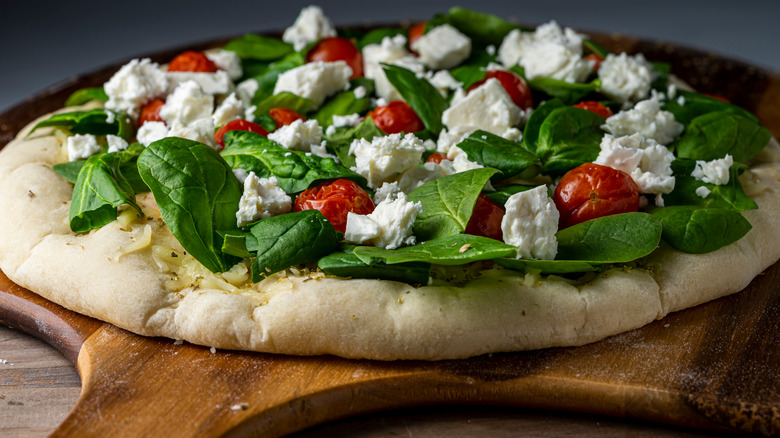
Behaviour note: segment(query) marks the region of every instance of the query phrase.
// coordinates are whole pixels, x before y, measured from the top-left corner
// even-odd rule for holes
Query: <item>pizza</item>
[[[407,29],[336,30],[319,7],[306,7],[280,38],[248,34],[211,51],[185,51],[164,65],[138,58],[121,67],[103,87],[78,90],[61,110],[34,121],[0,152],[0,269],[16,283],[66,307],[142,335],[161,336],[216,348],[300,355],[331,354],[349,358],[441,360],[498,352],[581,345],[643,326],[666,315],[742,290],[755,276],[780,258],[777,218],[780,213],[780,147],[754,115],[720,97],[696,93],[670,73],[668,64],[650,62],[641,54],[613,53],[581,34],[552,21],[530,30],[476,11],[454,8]]]

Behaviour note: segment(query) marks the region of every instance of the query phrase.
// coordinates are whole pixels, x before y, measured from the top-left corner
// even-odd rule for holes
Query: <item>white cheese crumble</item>
[[[139,143],[146,147],[153,142],[159,140],[168,136],[169,130],[164,122],[154,121],[146,121],[138,130],[136,136]]]
[[[417,73],[424,74],[425,68],[419,60],[408,52],[406,44],[408,39],[403,35],[399,34],[392,37],[384,37],[380,44],[371,44],[367,45],[362,49],[362,53],[364,64],[364,76],[375,81],[375,91],[376,95],[385,100],[402,100],[401,96],[387,78],[382,68],[381,63],[397,65],[407,68]],[[377,106],[381,106],[377,102]]]
[[[180,84],[167,98],[165,104],[160,107],[159,115],[170,127],[176,122],[187,125],[196,120],[211,116],[214,108],[214,98],[211,94],[205,93],[197,82],[193,81],[187,81]]]
[[[422,141],[412,134],[393,134],[383,137],[376,137],[369,141],[365,139],[356,139],[351,143],[349,153],[355,156],[357,165],[351,169],[366,177],[370,188],[379,188],[382,183],[392,179],[404,171],[419,163],[425,148]]]
[[[330,62],[316,62],[308,63],[284,72],[279,76],[274,89],[275,94],[285,91],[313,101],[313,109],[318,108],[328,96],[342,90],[349,89],[349,79],[352,73],[351,69],[344,61]]]
[[[168,82],[165,73],[160,70],[158,65],[147,58],[142,59],[134,59],[120,68],[104,85],[104,90],[110,99],[105,103],[105,108],[114,110],[123,111],[134,117],[136,117],[141,106],[148,102],[165,94],[168,86]]]
[[[258,178],[254,172],[250,172],[244,180],[243,184],[244,190],[239,202],[239,209],[236,215],[238,227],[242,227],[253,222],[281,214],[288,213],[292,208],[292,199],[279,187],[277,179],[273,176],[269,178]]]
[[[627,173],[635,180],[641,193],[656,194],[670,193],[674,188],[675,184],[671,164],[676,157],[664,146],[651,139],[647,139],[638,134],[616,138],[609,134],[605,134],[600,145],[601,150],[594,163],[611,167]]]
[[[324,14],[322,9],[318,6],[309,6],[303,8],[292,26],[288,27],[283,33],[282,40],[287,43],[293,45],[296,51],[300,51],[308,44],[319,40],[326,37],[330,37],[338,35],[332,23]]]
[[[107,152],[111,153],[123,151],[129,147],[129,145],[126,140],[118,136],[108,134],[106,137],[107,146],[108,146]]]
[[[498,80],[490,77],[486,82],[470,92],[464,97],[455,101],[443,112],[442,121],[449,129],[466,126],[487,131],[497,135],[500,135],[509,129],[515,127],[521,120],[521,109],[514,104],[511,98]]]
[[[429,82],[436,88],[437,88],[442,95],[446,97],[451,90],[457,90],[462,89],[463,84],[455,79],[448,70],[439,70],[428,77]]]
[[[332,115],[332,126],[337,127],[355,127],[359,125],[364,120],[362,116],[358,113],[355,113],[347,115]]]
[[[166,76],[168,80],[168,87],[167,92],[170,93],[178,87],[182,83],[189,81],[193,81],[199,84],[203,92],[214,95],[221,95],[226,94],[234,88],[233,83],[228,73],[222,70],[214,72],[167,72]]]
[[[199,142],[207,145],[216,148],[217,144],[214,138],[215,128],[214,122],[210,116],[207,116],[185,125],[178,121],[175,121],[170,128],[167,136],[184,138]]]
[[[448,69],[456,66],[468,58],[471,52],[471,40],[465,35],[449,24],[443,24],[430,30],[415,41],[412,45],[412,49],[418,53],[420,61],[428,67],[435,70]]]
[[[558,230],[559,213],[553,201],[548,195],[546,186],[542,185],[533,189],[517,193],[511,196],[505,204],[506,212],[502,221],[501,226],[505,243],[517,247],[517,258],[527,258],[543,260],[553,260],[557,252],[558,243],[555,234]]]
[[[216,64],[219,69],[224,70],[232,81],[239,79],[243,74],[241,59],[239,57],[235,52],[221,49],[217,51],[206,53],[206,57]]]
[[[711,190],[705,186],[700,186],[695,190],[695,194],[701,198],[705,198],[711,194]]]
[[[415,237],[412,233],[412,227],[417,216],[422,210],[421,203],[408,201],[404,192],[398,192],[394,200],[387,200],[377,205],[374,212],[364,216],[352,213],[348,213],[347,223],[345,233],[345,240],[350,243],[367,244],[388,249],[394,249],[402,246],[415,244]]]
[[[622,52],[620,55],[608,54],[599,67],[598,74],[601,84],[601,93],[618,102],[638,101],[647,97],[653,80],[656,74],[651,64],[647,62],[641,53],[631,57]]]
[[[670,144],[675,138],[681,134],[684,128],[682,124],[676,122],[674,116],[671,112],[660,110],[660,101],[656,98],[651,98],[637,103],[633,109],[622,111],[606,119],[606,123],[600,127],[616,137],[639,133],[646,138],[650,138],[661,144],[666,145]]]
[[[728,183],[730,178],[729,170],[733,163],[733,157],[727,154],[725,158],[708,161],[697,160],[695,167],[691,174],[696,180],[717,185],[724,185]]]
[[[317,121],[313,119],[304,121],[301,118],[289,124],[278,128],[273,132],[268,134],[268,139],[272,140],[291,150],[308,151],[312,151],[312,145],[319,145],[322,140],[323,130]]]
[[[362,85],[353,89],[353,93],[356,99],[362,99],[366,97],[367,95],[367,89],[363,86]]]
[[[399,187],[399,182],[393,182],[389,183],[385,182],[375,192],[373,199],[374,204],[377,205],[388,200],[392,200],[396,198],[398,193],[402,191]]]
[[[242,101],[245,107],[250,107],[255,94],[259,88],[259,84],[257,80],[253,78],[251,78],[243,81],[236,85],[236,94],[238,98]]]
[[[100,147],[95,136],[90,134],[75,134],[75,135],[68,137],[66,142],[69,161],[73,161],[87,158],[101,151]]]
[[[218,127],[223,125],[228,122],[235,120],[244,118],[245,112],[243,102],[237,97],[235,93],[232,93],[222,101],[211,116],[214,122],[214,125]]]

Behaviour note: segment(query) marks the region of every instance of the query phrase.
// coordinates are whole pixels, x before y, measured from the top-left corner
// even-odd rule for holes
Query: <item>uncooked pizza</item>
[[[185,51],[164,64],[136,58],[120,68],[103,86],[73,93],[64,109],[35,121],[0,153],[0,267],[14,282],[66,307],[142,335],[162,336],[212,347],[298,355],[331,354],[351,358],[433,360],[588,343],[644,325],[663,316],[738,291],[780,257],[780,148],[754,115],[719,96],[699,94],[671,75],[669,67],[638,54],[613,53],[582,34],[551,21],[531,30],[479,12],[455,8],[409,28],[336,29],[319,7],[305,7],[280,38],[248,34],[211,51]]]

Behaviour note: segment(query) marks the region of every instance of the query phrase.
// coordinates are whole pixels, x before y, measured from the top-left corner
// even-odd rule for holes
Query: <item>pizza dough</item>
[[[147,217],[128,224],[118,220],[89,233],[73,234],[67,222],[72,186],[52,170],[53,163],[64,161],[63,140],[44,128],[25,138],[31,124],[0,153],[0,267],[12,281],[66,307],[142,335],[168,337],[219,348],[302,355],[331,354],[350,358],[435,360],[461,358],[492,352],[581,345],[642,326],[673,312],[742,290],[759,273],[780,258],[780,239],[776,219],[780,214],[780,147],[774,139],[742,176],[744,189],[760,205],[758,210],[743,212],[754,228],[737,243],[705,255],[684,254],[664,246],[650,256],[644,268],[618,267],[574,281],[555,276],[543,277],[501,269],[467,272],[465,283],[419,287],[388,281],[342,279],[292,268],[274,275],[251,288],[244,288],[242,266],[222,276],[198,268],[165,227],[149,194],[138,196]]]

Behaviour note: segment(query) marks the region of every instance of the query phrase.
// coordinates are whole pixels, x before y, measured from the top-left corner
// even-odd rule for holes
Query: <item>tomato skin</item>
[[[352,71],[351,79],[362,77],[364,68],[362,55],[353,42],[347,39],[338,37],[328,37],[323,39],[310,50],[307,55],[307,62],[312,62],[319,61],[326,62],[345,61],[350,67]]]
[[[731,103],[731,101],[727,98],[721,95],[712,93],[701,93],[704,95],[721,101],[727,103]]]
[[[509,95],[514,103],[523,110],[533,107],[533,97],[530,89],[525,80],[513,72],[500,70],[492,70],[487,72],[485,78],[470,86],[468,92],[485,83],[489,79],[494,78],[498,80]]]
[[[498,204],[493,201],[485,195],[480,194],[477,199],[473,212],[464,232],[466,234],[486,237],[501,241],[503,241],[503,232],[501,227],[501,223],[505,214],[505,210]]]
[[[168,71],[175,72],[215,72],[219,70],[216,64],[207,57],[203,52],[193,51],[185,51],[174,58],[168,65]]]
[[[305,121],[306,119],[304,116],[295,111],[291,109],[279,107],[269,109],[269,114],[276,124],[277,128],[283,126],[288,125],[299,119]]]
[[[166,103],[160,99],[155,99],[143,105],[140,111],[138,126],[142,126],[145,122],[152,121],[164,122],[160,115],[160,108]]]
[[[442,153],[437,152],[430,155],[425,161],[426,162],[430,162],[434,163],[439,164],[443,161],[448,160],[447,155]]]
[[[607,118],[612,117],[613,113],[609,108],[600,103],[596,101],[582,101],[572,106],[577,108],[584,109],[595,113]]]
[[[261,135],[267,137],[269,131],[257,124],[244,119],[237,119],[224,124],[223,126],[219,128],[215,134],[214,139],[219,146],[217,150],[222,150],[224,147],[224,136],[228,131],[237,130],[253,132]]]
[[[373,212],[375,207],[371,197],[355,182],[345,179],[331,180],[305,190],[296,197],[293,207],[294,212],[312,209],[319,210],[331,223],[337,231],[344,233],[346,228],[348,212],[364,215]]]
[[[565,228],[588,220],[619,213],[634,212],[638,211],[639,203],[639,193],[637,185],[630,175],[622,171],[613,168],[592,163],[585,163],[571,170],[564,175],[555,189],[553,199],[560,214],[559,228]]]
[[[414,42],[424,35],[425,30],[427,22],[428,21],[424,21],[412,27],[408,30],[407,37],[407,44],[409,51],[416,55],[417,53],[411,48]]]
[[[595,61],[593,68],[594,72],[598,71],[602,62],[605,61],[603,57],[597,54],[593,53],[592,53],[583,57],[583,59],[587,60],[591,60]]]
[[[388,134],[417,132],[424,129],[424,125],[421,119],[407,103],[403,101],[390,101],[387,105],[378,107],[368,113],[368,117],[372,118],[376,126]]]

